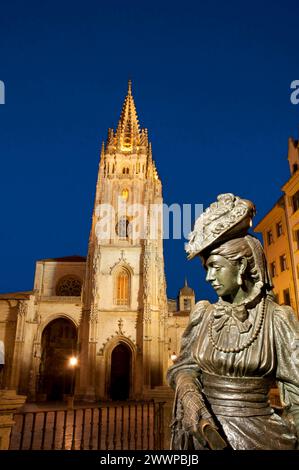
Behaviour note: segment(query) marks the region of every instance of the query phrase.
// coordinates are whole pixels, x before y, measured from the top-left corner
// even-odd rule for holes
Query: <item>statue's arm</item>
[[[276,349],[277,365],[276,377],[280,394],[281,400],[285,408],[287,414],[295,424],[299,438],[299,322],[291,308],[285,306],[281,306],[273,312],[274,332],[275,345]]]
[[[198,442],[203,447],[207,446],[212,449],[221,449],[227,446],[218,432],[212,416],[206,405],[202,390],[200,379],[200,370],[192,355],[192,349],[198,338],[199,331],[201,322],[208,306],[209,302],[203,301],[197,303],[190,315],[190,321],[182,337],[180,353],[173,366],[168,370],[167,377],[170,386],[175,389],[175,398],[173,414],[173,423],[175,429],[180,428],[185,432],[189,432]]]
[[[182,336],[180,349],[180,353],[173,366],[170,367],[167,373],[167,379],[170,386],[175,389],[184,383],[185,386],[189,386],[193,390],[197,389],[199,385],[197,378],[200,374],[200,370],[192,355],[192,349],[198,338],[198,334],[201,322],[208,306],[209,306],[209,302],[205,301],[199,301],[194,307],[190,314],[189,322]],[[180,376],[182,380],[178,380]]]

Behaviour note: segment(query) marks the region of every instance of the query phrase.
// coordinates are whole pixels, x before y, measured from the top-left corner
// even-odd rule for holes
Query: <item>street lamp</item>
[[[78,364],[78,358],[74,356],[71,356],[69,359],[69,365],[72,371],[71,380],[71,395],[70,406],[73,407],[74,399],[75,378],[75,371],[76,367]]]
[[[77,367],[78,361],[77,357],[73,356],[71,357],[70,357],[69,361],[69,365],[74,368],[75,368],[76,365]]]

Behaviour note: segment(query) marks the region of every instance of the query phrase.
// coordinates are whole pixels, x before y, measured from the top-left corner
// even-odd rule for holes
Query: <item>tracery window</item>
[[[116,275],[115,302],[118,305],[128,305],[130,300],[129,296],[130,290],[130,275],[127,269],[123,268],[119,271],[118,271]]]
[[[56,295],[59,296],[79,296],[81,295],[82,283],[80,279],[75,276],[66,276],[61,279],[60,280],[57,285],[56,290]]]
[[[128,199],[129,193],[128,189],[123,189],[121,193],[121,196],[124,201],[126,201]]]
[[[127,217],[125,216],[121,216],[118,220],[117,224],[116,225],[116,232],[119,237],[119,238],[126,239],[129,237],[129,221]]]

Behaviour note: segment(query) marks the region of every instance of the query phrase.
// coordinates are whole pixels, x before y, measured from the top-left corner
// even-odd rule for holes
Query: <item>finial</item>
[[[130,78],[128,81],[128,94],[132,94],[132,81]]]
[[[185,287],[188,287],[187,281],[187,277],[185,277]]]

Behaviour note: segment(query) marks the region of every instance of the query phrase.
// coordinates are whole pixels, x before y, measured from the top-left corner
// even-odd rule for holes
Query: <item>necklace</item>
[[[236,348],[222,348],[218,346],[213,337],[213,332],[212,328],[215,320],[215,317],[213,316],[209,324],[208,331],[209,340],[210,340],[214,348],[219,351],[226,353],[237,353],[242,351],[248,348],[256,339],[261,329],[265,314],[265,302],[266,304],[265,297],[262,302],[262,309],[259,321],[254,333],[252,335],[245,343],[243,346]]]

